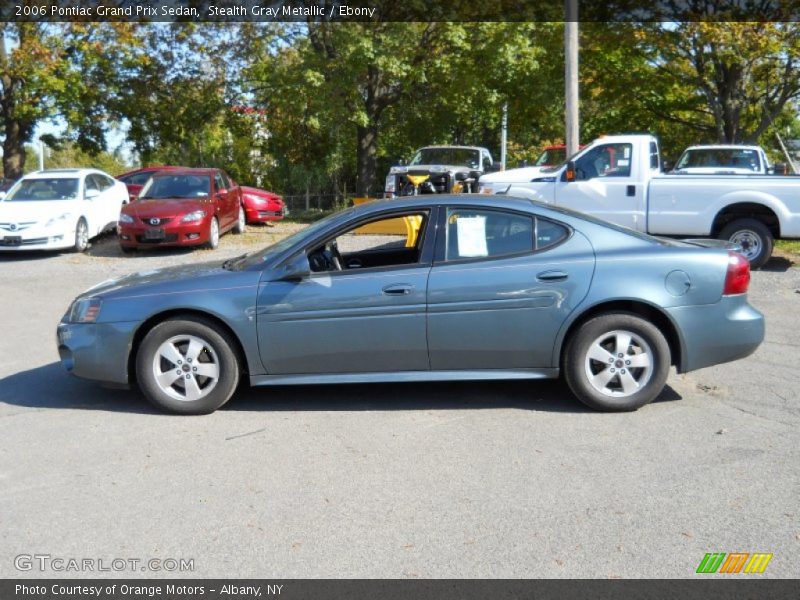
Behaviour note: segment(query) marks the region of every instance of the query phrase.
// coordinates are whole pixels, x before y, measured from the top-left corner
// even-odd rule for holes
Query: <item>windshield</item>
[[[583,153],[587,148],[580,148],[577,152],[563,160],[559,163],[553,166],[541,169],[541,173],[551,173],[555,172],[559,170],[566,165],[567,162],[574,160],[578,155]],[[566,149],[564,152],[566,153]]]
[[[742,169],[756,172],[760,171],[760,159],[757,151],[753,149],[741,149],[737,148],[721,149],[694,149],[686,150],[679,160],[675,170],[690,168],[729,168]]]
[[[139,195],[139,199],[149,199],[153,200],[183,198],[195,198],[209,196],[211,181],[209,175],[196,175],[178,174],[176,175],[166,175],[154,177],[147,182]]]
[[[6,202],[29,201],[73,200],[78,198],[79,178],[36,178],[34,179],[23,179],[13,188],[5,199]]]
[[[562,148],[555,149],[553,148],[547,148],[534,163],[534,166],[551,166],[560,164],[564,162],[566,157],[566,149]]]
[[[425,148],[418,150],[410,162],[408,166],[423,165],[452,165],[465,166],[476,169],[480,167],[480,151],[464,148]]]

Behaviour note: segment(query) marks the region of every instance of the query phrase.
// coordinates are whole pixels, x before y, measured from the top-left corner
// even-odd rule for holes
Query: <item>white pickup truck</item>
[[[754,269],[762,266],[772,254],[774,238],[800,239],[800,177],[764,175],[662,175],[658,141],[651,135],[618,135],[599,138],[561,165],[543,170],[531,179],[526,169],[514,169],[480,176],[479,191],[486,194],[499,193],[533,199],[583,212],[648,234],[681,237],[711,237],[729,240],[739,245]]]

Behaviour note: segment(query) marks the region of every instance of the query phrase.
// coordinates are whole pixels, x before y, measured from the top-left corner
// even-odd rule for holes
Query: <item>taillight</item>
[[[743,294],[747,292],[750,280],[750,266],[748,260],[738,252],[728,251],[729,256],[723,295],[728,295]]]

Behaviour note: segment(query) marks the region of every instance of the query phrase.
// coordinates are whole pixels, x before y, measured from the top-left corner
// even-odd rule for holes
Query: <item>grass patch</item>
[[[775,249],[779,250],[784,253],[792,255],[796,257],[800,258],[800,240],[777,240],[775,243]]]

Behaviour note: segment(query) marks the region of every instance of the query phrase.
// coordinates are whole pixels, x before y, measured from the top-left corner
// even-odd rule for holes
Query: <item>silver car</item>
[[[187,414],[210,413],[229,401],[242,378],[254,386],[367,382],[535,379],[563,377],[577,398],[595,410],[632,411],[653,400],[663,390],[671,364],[681,373],[749,356],[764,339],[764,317],[746,302],[750,268],[743,257],[717,241],[675,241],[651,237],[573,212],[515,198],[460,195],[415,197],[364,204],[335,214],[266,249],[228,260],[148,271],[101,283],[75,299],[57,329],[58,347],[63,364],[72,374],[118,386],[134,383],[153,404],[168,411]]]

